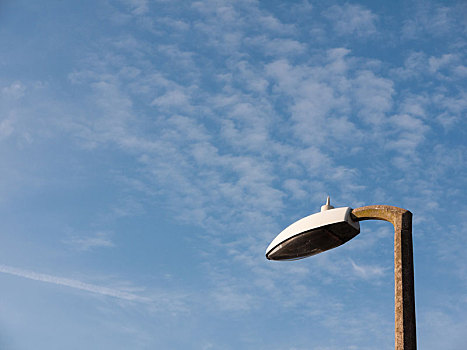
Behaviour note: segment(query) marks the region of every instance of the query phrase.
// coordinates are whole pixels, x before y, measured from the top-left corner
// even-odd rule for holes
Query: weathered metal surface
[[[394,263],[395,285],[395,350],[416,350],[416,330],[415,307],[414,284],[413,254],[412,231],[412,214],[410,211],[397,207],[382,205],[375,205],[356,208],[351,212],[357,221],[368,220],[382,220],[387,221],[393,224],[395,229],[394,242]]]

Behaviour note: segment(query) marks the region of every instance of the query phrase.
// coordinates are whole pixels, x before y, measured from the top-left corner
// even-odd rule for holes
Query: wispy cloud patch
[[[131,13],[135,15],[143,15],[147,13],[149,8],[148,7],[148,0],[119,0],[121,1],[127,5],[130,9]]]
[[[6,118],[0,121],[0,140],[4,139],[11,135],[12,134],[14,130],[13,123],[13,119],[11,118]]]
[[[378,17],[368,9],[362,6],[347,3],[343,5],[335,5],[323,12],[324,16],[328,18],[332,23],[336,32],[340,35],[348,35],[367,36],[376,33],[376,22]]]
[[[384,275],[385,271],[382,267],[378,266],[359,264],[355,263],[352,259],[349,259],[350,262],[356,275],[357,276],[364,279],[372,279],[380,277]]]
[[[440,37],[445,35],[454,31],[461,31],[465,30],[465,24],[462,19],[462,17],[465,13],[465,8],[459,3],[459,8],[443,6],[445,4],[434,2],[422,3],[418,2],[414,2],[410,9],[412,16],[406,20],[404,24],[401,28],[402,34],[405,38],[415,40],[415,39],[426,40],[431,37]]]
[[[1,88],[1,98],[10,99],[15,99],[15,100],[20,98],[24,95],[26,88],[23,83],[20,82],[20,81],[16,81],[14,82],[8,86]]]
[[[306,45],[303,43],[296,40],[290,39],[274,38],[274,39],[264,36],[256,36],[258,37],[249,38],[245,40],[246,43],[253,46],[257,46],[262,49],[263,53],[268,56],[287,56],[289,57],[302,54],[306,51]]]
[[[97,248],[109,248],[115,246],[110,237],[110,234],[106,232],[97,232],[93,235],[85,236],[74,236],[64,241],[66,243],[74,247],[79,250],[88,251]]]

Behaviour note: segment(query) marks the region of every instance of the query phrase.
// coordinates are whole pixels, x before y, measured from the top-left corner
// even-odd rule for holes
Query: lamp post
[[[370,220],[383,220],[392,223],[395,229],[394,242],[395,309],[395,350],[416,350],[416,330],[414,284],[412,232],[412,212],[396,207],[384,205],[375,205],[362,207],[354,209],[348,207],[338,208],[331,207],[329,197],[326,204],[321,207],[321,212],[306,217],[294,223],[281,232],[271,243],[266,250],[266,257],[270,260],[295,260],[318,254],[341,245],[353,238],[360,232],[359,221]]]

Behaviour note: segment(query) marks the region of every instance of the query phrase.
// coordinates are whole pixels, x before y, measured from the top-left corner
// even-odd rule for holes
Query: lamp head
[[[359,222],[353,220],[351,215],[352,209],[348,207],[334,208],[329,204],[329,197],[326,205],[322,206],[321,212],[306,217],[294,223],[281,232],[271,243],[266,250],[266,257],[270,260],[295,260],[314,255],[341,245],[356,236],[360,231]]]

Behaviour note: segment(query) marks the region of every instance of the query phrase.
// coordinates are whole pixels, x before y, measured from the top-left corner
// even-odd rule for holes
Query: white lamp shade
[[[292,260],[299,259],[314,255],[341,245],[356,236],[360,231],[359,222],[352,219],[351,213],[352,209],[348,207],[343,207],[323,211],[315,214],[310,215],[290,225],[275,238],[268,247],[266,251],[266,257],[271,260]]]

